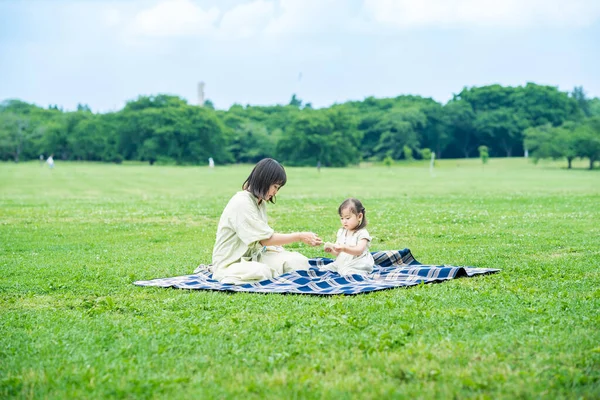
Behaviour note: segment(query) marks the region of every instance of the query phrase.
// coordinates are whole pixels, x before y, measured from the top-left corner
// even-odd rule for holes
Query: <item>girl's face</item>
[[[273,184],[270,186],[265,199],[263,200],[267,201],[271,200],[278,192],[278,191],[281,187],[281,185],[279,184]]]
[[[362,213],[357,214],[359,215],[354,214],[350,208],[346,208],[341,211],[340,217],[342,225],[345,229],[351,230],[355,230],[358,226],[362,220]]]

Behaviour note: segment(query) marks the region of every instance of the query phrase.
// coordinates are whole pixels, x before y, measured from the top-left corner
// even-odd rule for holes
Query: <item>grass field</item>
[[[493,159],[483,168],[479,160],[440,160],[433,177],[425,164],[321,170],[288,167],[288,184],[280,191],[277,204],[269,207],[270,225],[279,232],[314,230],[325,240],[333,240],[338,227],[337,206],[347,196],[359,197],[366,205],[373,250],[410,248],[418,261],[503,269],[499,274],[356,296],[317,297],[290,295],[235,294],[136,287],[134,280],[190,274],[199,263],[209,263],[219,214],[250,171],[250,165],[215,168],[59,163],[53,171],[34,163],[0,165],[0,398],[314,398],[587,398],[600,398],[600,171],[585,171],[586,162],[569,171],[560,163],[532,164],[523,159]],[[310,257],[326,255],[322,251],[299,244],[290,246]]]

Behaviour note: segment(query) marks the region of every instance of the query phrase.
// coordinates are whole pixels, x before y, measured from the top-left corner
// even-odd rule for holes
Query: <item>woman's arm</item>
[[[315,233],[309,232],[297,232],[293,233],[287,234],[278,233],[274,233],[270,238],[260,241],[261,245],[266,246],[275,246],[288,244],[301,241],[309,245],[313,246],[317,246],[322,244],[322,240]]]
[[[357,244],[356,246],[348,246],[341,244],[335,244],[334,246],[334,250],[338,252],[344,252],[354,256],[357,256],[363,253],[368,243],[368,239],[360,239]]]

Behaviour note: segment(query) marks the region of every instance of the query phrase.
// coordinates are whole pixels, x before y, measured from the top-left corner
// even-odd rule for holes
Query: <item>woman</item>
[[[241,284],[269,279],[294,270],[305,270],[309,268],[308,258],[298,253],[287,251],[278,246],[301,241],[312,246],[319,246],[323,241],[313,232],[297,232],[288,234],[276,233],[267,223],[266,202],[274,203],[274,198],[278,191],[287,181],[285,170],[277,161],[267,158],[258,162],[242,186],[243,190],[235,194],[224,209],[219,222],[212,258],[212,266],[213,278],[223,283]]]

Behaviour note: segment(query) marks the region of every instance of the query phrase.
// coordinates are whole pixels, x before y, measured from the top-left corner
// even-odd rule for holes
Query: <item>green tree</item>
[[[345,166],[352,163],[358,163],[360,156],[358,149],[361,137],[360,133],[356,128],[356,122],[351,116],[340,109],[331,108],[326,110],[304,110],[294,118],[290,129],[283,132],[277,147],[277,153],[279,159],[292,165],[315,165],[319,162],[324,166]]]
[[[593,117],[600,117],[600,98],[594,98],[590,100],[589,99],[588,105],[589,103],[589,108],[590,116]]]
[[[119,153],[124,155],[128,159],[139,159],[153,163],[157,160],[182,164],[193,164],[204,163],[209,157],[213,157],[216,162],[224,163],[231,162],[233,159],[227,149],[225,134],[225,127],[219,119],[216,112],[208,108],[188,105],[184,100],[171,96],[158,96],[149,98],[143,97],[134,102],[128,103],[120,116],[119,143]]]
[[[472,154],[480,140],[477,135],[477,131],[474,126],[475,122],[475,113],[470,103],[461,99],[455,99],[447,103],[444,109],[448,117],[449,135],[451,138],[450,148],[453,149],[466,158]]]
[[[481,133],[487,136],[489,143],[497,143],[503,150],[507,158],[512,156],[513,150],[516,146],[520,146],[522,142],[522,132],[525,125],[523,120],[509,108],[500,108],[498,109],[479,112],[474,122],[475,128]]]
[[[586,96],[586,94],[582,86],[576,86],[571,93],[571,96],[577,103],[584,116],[589,117],[591,114],[590,105],[589,101]]]
[[[427,121],[423,129],[421,142],[420,144],[422,148],[427,148],[434,149],[437,157],[441,158],[443,152],[451,142],[452,138],[450,135],[450,122],[451,117],[448,113],[446,108],[443,108],[441,104],[432,101],[431,103],[421,108],[427,119]]]
[[[274,137],[269,134],[265,126],[261,124],[253,122],[243,122],[235,131],[233,138],[230,142],[229,149],[233,156],[236,162],[249,163],[255,163],[266,157],[275,157],[276,141]]]
[[[487,164],[489,157],[488,147],[484,145],[482,145],[478,147],[479,154],[483,164]]]
[[[577,102],[574,98],[569,97],[568,93],[559,91],[557,87],[538,85],[533,83],[529,83],[524,87],[515,88],[510,98],[514,114],[527,121],[525,128],[532,126],[537,126],[549,123],[555,126],[559,126],[569,120],[579,120],[582,116],[581,111]]]
[[[302,105],[302,100],[298,99],[296,95],[297,94],[293,94],[291,99],[289,103],[289,105],[296,108],[300,108]]]
[[[47,110],[19,100],[10,99],[0,103],[0,159],[6,160],[11,159],[16,162],[29,159],[38,158],[41,151],[44,151],[43,141],[44,123],[62,115],[60,110]]]
[[[428,119],[421,110],[415,107],[409,108],[395,108],[384,114],[379,122],[375,124],[372,130],[380,133],[378,142],[374,149],[375,154],[382,158],[388,155],[395,159],[400,159],[403,154],[403,150],[405,146],[412,148],[418,148],[419,144],[419,131],[422,131]]]
[[[589,162],[589,169],[593,169],[595,161],[600,160],[600,117],[593,117],[587,119],[575,129],[574,133],[576,138],[577,155],[583,158],[588,158]]]
[[[536,127],[527,128],[524,132],[525,140],[525,144],[531,152],[535,164],[541,159],[549,158],[558,159],[565,157],[568,162],[568,168],[572,168],[572,161],[576,156],[574,145],[573,138],[569,129],[553,127],[549,122],[547,124]]]
[[[414,158],[412,149],[408,146],[404,145],[403,150],[404,159],[408,161],[412,161]]]
[[[388,155],[383,160],[383,164],[388,167],[391,167],[394,163],[394,161],[392,157]]]
[[[432,151],[428,148],[424,148],[420,150],[420,152],[421,158],[425,160],[430,160],[432,155]]]
[[[29,119],[23,116],[10,112],[3,112],[0,116],[0,150],[1,158],[5,160],[11,157],[13,161],[18,163],[20,161],[22,151],[30,132],[29,127]]]
[[[103,123],[101,117],[91,114],[81,119],[74,125],[72,130],[67,138],[68,145],[72,154],[72,158],[79,160],[89,160],[98,161],[103,159],[103,154],[107,145],[106,142],[106,133],[108,130],[107,126]]]

